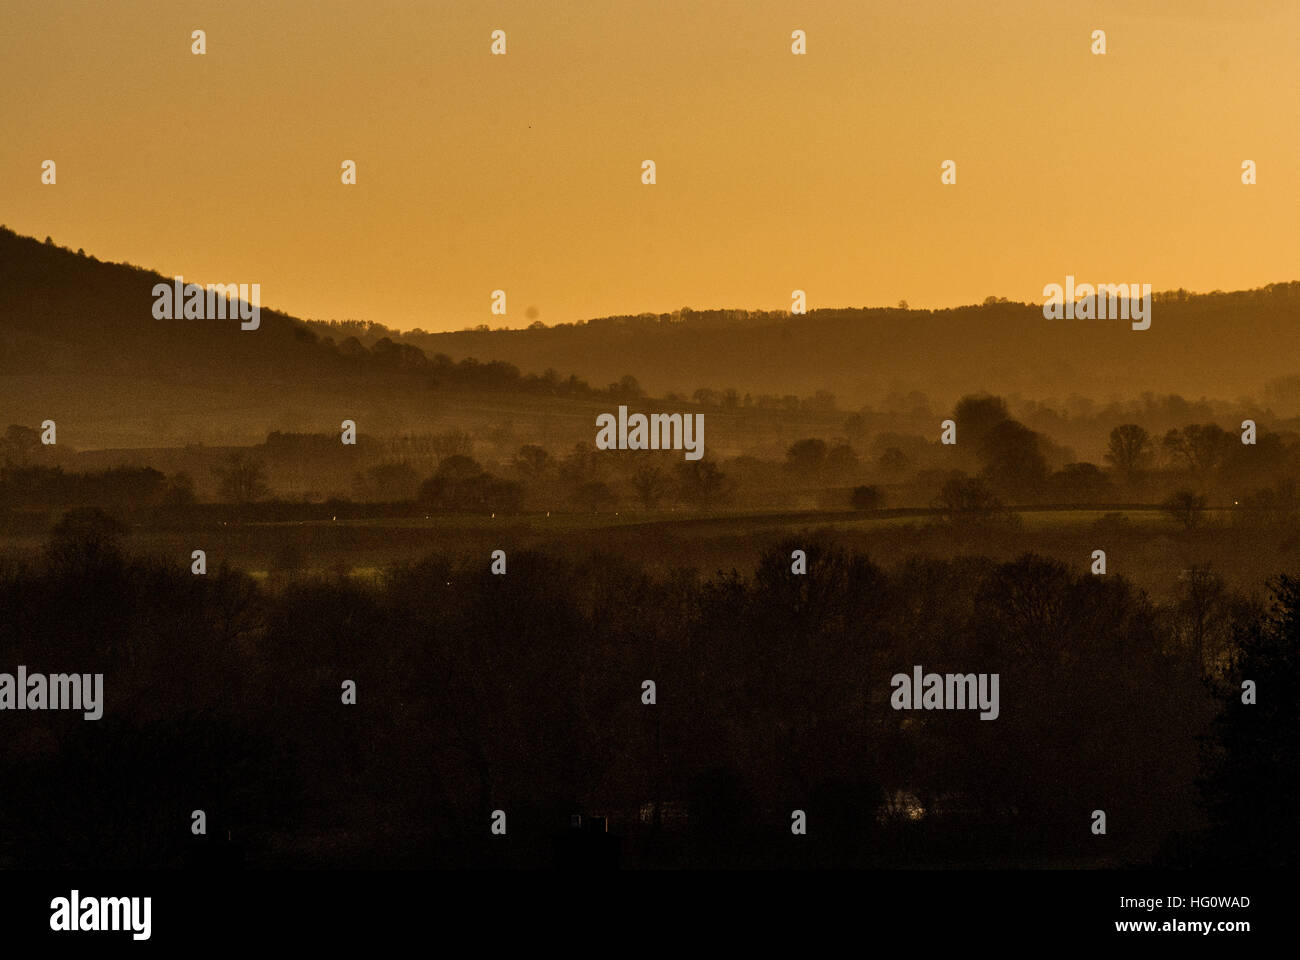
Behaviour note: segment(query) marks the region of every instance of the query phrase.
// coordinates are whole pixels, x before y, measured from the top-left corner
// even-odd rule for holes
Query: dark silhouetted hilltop
[[[1099,400],[1148,392],[1227,397],[1258,393],[1267,381],[1295,373],[1300,341],[1300,281],[1246,291],[1199,294],[1178,291],[1154,294],[1151,329],[1135,331],[1126,320],[1045,320],[1040,303],[1025,304],[990,298],[984,304],[932,311],[889,308],[819,309],[797,316],[775,311],[715,310],[610,317],[516,330],[468,330],[446,333],[408,332],[400,335],[409,343],[452,357],[486,356],[534,368],[579,369],[599,383],[631,370],[652,394],[734,388],[742,392],[809,395],[827,389],[848,406],[878,402],[891,391],[921,390],[942,405],[973,389],[1039,398],[1082,394]],[[394,333],[381,326],[358,324],[318,325],[316,330],[346,330],[366,343]]]

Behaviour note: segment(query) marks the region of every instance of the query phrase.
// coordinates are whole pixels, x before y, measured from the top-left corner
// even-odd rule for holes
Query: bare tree
[[[265,481],[265,476],[263,464],[244,451],[236,451],[226,458],[225,466],[214,467],[212,473],[218,479],[220,495],[227,502],[245,504],[257,501],[269,493],[269,488]]]
[[[1125,424],[1115,427],[1110,433],[1108,450],[1105,458],[1127,482],[1132,482],[1149,465],[1153,455],[1153,449],[1149,433],[1138,424]]]
[[[1214,424],[1191,424],[1181,430],[1172,429],[1163,437],[1162,444],[1174,459],[1192,473],[1198,475],[1205,475],[1219,465],[1224,456],[1226,445],[1232,439],[1226,431]]]
[[[1161,504],[1161,508],[1165,514],[1183,526],[1185,530],[1191,530],[1203,520],[1206,503],[1206,498],[1189,490],[1180,490],[1169,497]]]
[[[1211,637],[1216,623],[1220,625],[1219,633],[1223,635],[1222,622],[1227,619],[1222,610],[1227,592],[1224,580],[1213,572],[1208,564],[1191,566],[1183,575],[1177,612],[1180,628],[1188,643],[1194,651],[1199,669],[1204,674],[1208,652],[1213,660],[1225,637]]]

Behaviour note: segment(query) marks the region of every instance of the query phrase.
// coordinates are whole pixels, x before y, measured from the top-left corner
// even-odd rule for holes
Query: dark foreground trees
[[[1215,735],[1206,745],[1207,773],[1201,784],[1210,815],[1208,850],[1212,861],[1239,867],[1294,867],[1300,864],[1300,820],[1296,816],[1295,799],[1300,789],[1300,672],[1300,581],[1284,574],[1273,582],[1271,607],[1267,614],[1241,625],[1230,670],[1215,689],[1222,707],[1215,723]]]
[[[1107,864],[1148,862],[1171,835],[1205,838],[1196,851],[1236,849],[1245,860],[1271,857],[1267,836],[1284,836],[1294,782],[1296,587],[1286,580],[1274,616],[1257,622],[1249,606],[1219,605],[1239,642],[1239,668],[1259,684],[1260,706],[1229,709],[1207,807],[1197,807],[1198,737],[1211,731],[1214,702],[1202,681],[1184,611],[1158,606],[1119,576],[1095,577],[1031,555],[1014,561],[907,559],[888,569],[819,537],[771,545],[749,573],[652,575],[625,558],[509,551],[508,575],[493,575],[487,557],[429,557],[368,583],[341,576],[289,578],[272,590],[217,564],[195,577],[186,558],[133,557],[120,529],[98,514],[69,517],[44,555],[0,565],[0,671],[103,672],[104,718],[38,710],[0,713],[7,733],[0,743],[0,866],[164,866],[242,858],[252,865],[530,866],[548,864],[572,813],[608,817],[629,866],[812,865],[858,866]],[[925,672],[1000,675],[1000,715],[988,722],[971,710],[894,710],[890,678],[919,667]],[[509,843],[493,842],[492,811],[506,811]],[[806,811],[808,836],[791,838],[791,811]],[[1093,809],[1106,810],[1108,834],[1089,830]],[[208,834],[191,833],[193,810],[206,811]],[[792,551],[804,550],[807,574],[792,573]],[[355,683],[356,704],[342,702],[344,681]]]

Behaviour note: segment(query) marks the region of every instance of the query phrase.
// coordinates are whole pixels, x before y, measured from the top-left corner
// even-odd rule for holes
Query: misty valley
[[[1300,535],[1300,379],[1277,377],[1255,398],[1189,400],[1176,393],[1057,399],[971,389],[947,395],[876,382],[874,400],[817,389],[768,388],[752,373],[728,386],[647,388],[630,372],[598,387],[576,375],[431,352],[379,326],[303,323],[263,307],[257,330],[198,316],[141,330],[123,301],[157,276],[3,233],[5,281],[35,308],[4,327],[4,426],[0,439],[0,662],[65,668],[58,703],[12,691],[24,721],[0,752],[4,866],[608,866],[1181,866],[1275,861],[1289,783],[1259,764],[1295,734],[1295,718],[1279,688],[1295,633]],[[749,327],[761,339],[770,319],[737,315],[609,325],[608,363],[654,354],[659,338]],[[1250,301],[1295,318],[1295,285],[1275,285]],[[1155,295],[1165,311],[1219,309],[1219,301]],[[603,335],[595,324],[550,331],[551,343]],[[815,330],[851,317],[797,317]],[[74,779],[93,805],[58,789]],[[828,333],[827,365],[843,345]]]

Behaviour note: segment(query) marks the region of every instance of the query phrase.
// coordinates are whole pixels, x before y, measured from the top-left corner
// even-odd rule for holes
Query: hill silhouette
[[[671,391],[688,395],[700,387],[757,393],[809,395],[820,389],[836,394],[844,405],[878,404],[887,394],[919,390],[943,406],[973,389],[1040,399],[1081,394],[1101,400],[1150,392],[1217,397],[1260,396],[1266,382],[1296,373],[1295,355],[1300,346],[1300,281],[1246,291],[1199,294],[1177,291],[1154,294],[1151,329],[1135,332],[1125,320],[1044,320],[1041,305],[990,299],[983,304],[933,311],[890,308],[818,309],[796,316],[777,311],[712,310],[606,317],[568,324],[513,330],[465,330],[447,333],[408,332],[400,335],[408,342],[452,357],[485,356],[538,368],[580,369],[600,383],[631,368],[645,388],[656,395]],[[315,324],[317,331],[346,331],[367,343],[394,333],[381,325]]]
[[[805,411],[845,410],[893,396],[888,410],[923,408],[925,421],[966,393],[986,391],[1031,401],[1082,396],[1101,401],[1167,392],[1197,397],[1251,397],[1266,403],[1280,416],[1300,413],[1300,382],[1293,357],[1300,351],[1300,281],[1231,293],[1157,293],[1150,330],[1135,331],[1123,320],[1044,320],[1040,305],[997,301],[949,310],[826,309],[795,317],[782,312],[723,310],[611,317],[521,330],[473,330],[450,333],[398,332],[375,323],[305,321],[263,306],[258,330],[242,331],[237,320],[155,319],[152,287],[172,279],[135,265],[111,263],[0,227],[0,398],[10,423],[62,419],[60,440],[81,448],[260,442],[271,431],[335,431],[343,418],[366,419],[362,429],[376,434],[447,428],[459,417],[503,424],[569,422],[586,435],[593,411],[647,394],[679,404],[692,397],[715,406],[729,387],[769,409],[787,408],[797,394]],[[189,277],[194,282],[229,282],[239,278]],[[601,387],[565,371],[577,369]],[[908,389],[926,395],[913,404]]]
[[[401,430],[437,415],[440,398],[465,394],[564,401],[604,399],[610,391],[595,389],[575,375],[526,375],[509,363],[429,356],[413,345],[383,336],[364,344],[355,338],[322,336],[292,316],[263,306],[257,330],[242,330],[238,320],[159,319],[154,316],[153,286],[173,279],[131,264],[112,263],[0,229],[0,401],[9,422],[36,424],[49,417],[60,422],[60,441],[77,446],[138,446],[164,442],[214,441],[252,442],[277,429],[336,430],[342,418],[364,419],[369,430]],[[630,378],[612,389],[618,396],[639,393]],[[235,278],[184,278],[188,283],[234,282]]]

